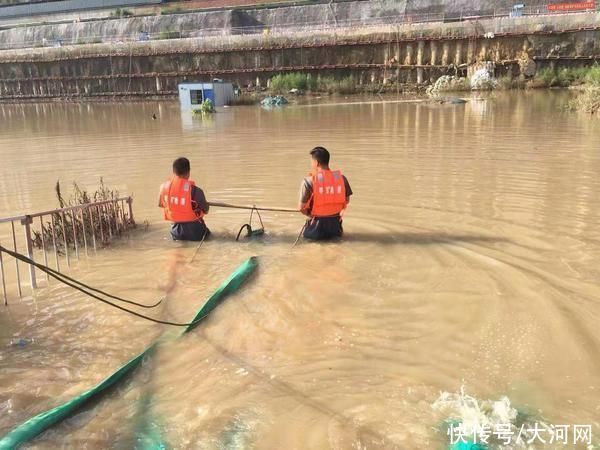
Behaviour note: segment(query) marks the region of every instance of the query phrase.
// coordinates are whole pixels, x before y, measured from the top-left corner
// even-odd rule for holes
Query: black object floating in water
[[[265,233],[264,225],[262,219],[258,210],[253,208],[250,214],[249,223],[244,224],[240,229],[235,240],[239,241],[241,235],[244,230],[247,230],[245,238],[252,238],[256,237],[261,236]],[[260,228],[252,230],[252,223],[253,215],[255,211],[258,216],[260,223]]]

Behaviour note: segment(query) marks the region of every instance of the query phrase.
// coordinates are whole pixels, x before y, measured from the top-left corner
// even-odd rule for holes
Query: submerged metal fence
[[[122,197],[103,201],[84,204],[19,216],[4,218],[0,218],[0,244],[16,252],[23,253],[33,260],[48,266],[54,266],[55,271],[60,271],[61,259],[69,268],[72,260],[79,260],[81,255],[89,256],[90,250],[94,251],[126,232],[135,225],[132,206],[132,197]],[[19,297],[23,297],[22,263],[15,259],[12,266],[7,257],[0,251],[0,273],[1,295],[6,306],[11,288],[16,290]],[[29,285],[32,291],[38,286],[35,267],[28,264],[26,269],[29,275]],[[47,273],[45,278],[49,283],[49,277]]]

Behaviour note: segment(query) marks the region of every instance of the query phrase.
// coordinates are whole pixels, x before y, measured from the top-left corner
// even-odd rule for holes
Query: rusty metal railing
[[[72,260],[79,260],[81,255],[89,256],[91,248],[95,252],[101,246],[129,231],[135,224],[133,216],[132,197],[123,197],[12,217],[0,218],[0,244],[6,243],[5,247],[26,255],[33,261],[43,258],[43,265],[49,266],[49,253],[54,255],[50,264],[54,265],[55,270],[60,271],[61,259],[70,267]],[[23,282],[19,261],[15,259],[13,267],[0,251],[0,276],[1,292],[4,304],[8,305],[9,289],[15,287],[19,297],[23,298]],[[32,291],[37,288],[38,282],[34,265],[28,265],[29,285]],[[22,232],[21,239],[17,238]],[[45,275],[48,283],[49,276]]]

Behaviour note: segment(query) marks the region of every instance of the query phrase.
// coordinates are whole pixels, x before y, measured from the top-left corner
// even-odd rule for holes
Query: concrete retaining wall
[[[35,47],[61,39],[65,43],[76,43],[80,40],[116,41],[136,39],[140,32],[144,31],[158,36],[162,33],[177,31],[184,31],[208,29],[231,29],[231,11],[218,11],[216,12],[197,13],[182,15],[174,15],[139,17],[77,23],[71,23],[14,28],[0,31],[0,42],[9,43],[16,47],[23,46]]]
[[[142,31],[157,34],[162,32],[177,31],[192,33],[208,29],[220,29],[226,34],[231,28],[246,27],[262,27],[266,28],[289,27],[301,27],[317,23],[330,24],[349,22],[364,22],[392,17],[395,22],[402,19],[417,21],[424,18],[426,14],[433,14],[431,20],[439,20],[458,17],[464,15],[501,13],[507,15],[515,0],[480,0],[476,1],[460,0],[371,0],[289,7],[278,7],[263,9],[242,9],[142,17],[75,23],[21,27],[0,31],[0,43],[9,43],[16,46],[26,43],[37,45],[60,39],[66,42],[75,42],[79,39],[97,39],[107,41],[129,40]],[[124,3],[124,0],[67,0],[67,2],[52,2],[39,5],[49,8],[56,3],[89,4]],[[527,3],[528,8],[535,10],[537,4],[545,4],[562,0],[535,0]],[[149,0],[126,0],[130,3],[147,3]],[[0,8],[0,16],[5,8]]]
[[[466,73],[469,66],[482,61],[494,61],[498,74],[510,72],[518,75],[522,60],[537,67],[591,64],[600,59],[600,14],[579,14],[544,17],[540,24],[540,17],[509,18],[481,20],[476,22],[426,23],[371,27],[356,27],[246,35],[232,35],[140,42],[67,46],[59,48],[41,48],[0,51],[0,99],[27,99],[81,97],[174,95],[180,81],[206,81],[218,77],[245,85],[251,83],[265,85],[272,75],[282,72],[303,72],[318,75],[352,76],[360,83],[384,83],[391,82],[425,84],[444,74]],[[122,23],[133,29],[137,26],[183,26],[185,20],[210,26],[219,23],[229,26],[240,18],[226,10],[208,14],[158,17],[142,22],[137,19],[108,21],[102,22],[103,27],[115,26],[114,32],[122,32]],[[355,17],[372,12],[364,2],[353,2],[346,17]],[[263,16],[253,16],[257,20],[275,20],[269,12],[260,12]],[[309,13],[311,8],[302,7],[295,15]]]
[[[590,64],[600,56],[600,15],[580,15],[577,23],[575,16],[558,18],[545,24],[555,32],[534,31],[539,24],[532,18],[481,21],[481,34],[459,37],[459,29],[471,33],[473,28],[466,23],[410,26],[392,30],[349,30],[333,33],[299,33],[292,35],[255,35],[140,42],[117,45],[103,44],[0,52],[0,99],[26,99],[80,97],[175,95],[178,83],[185,81],[207,81],[219,77],[245,85],[250,83],[266,85],[270,77],[279,72],[305,72],[315,75],[353,76],[359,83],[381,83],[392,82],[418,84],[428,83],[445,74],[465,73],[470,65],[483,61],[495,61],[498,73],[519,73],[520,61],[526,60],[540,67],[552,65]],[[485,38],[483,34],[509,26],[521,25],[523,31]],[[571,24],[585,25],[589,30],[557,31]]]

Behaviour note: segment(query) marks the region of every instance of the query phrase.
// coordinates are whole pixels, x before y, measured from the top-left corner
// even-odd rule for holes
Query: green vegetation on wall
[[[177,7],[171,6],[173,7],[165,7],[161,9],[160,14],[163,15],[178,14],[184,12],[184,9],[181,7]]]
[[[134,16],[133,12],[127,9],[123,8],[117,8],[115,11],[111,12],[110,17],[113,18],[124,18]]]
[[[291,73],[287,74],[279,74],[270,79],[270,87],[273,92],[280,93],[284,93],[294,89],[302,91],[322,92],[348,94],[356,92],[356,85],[352,76],[340,78],[336,78],[332,76],[313,76],[301,73]]]
[[[591,67],[563,68],[556,70],[549,68],[545,68],[538,71],[535,77],[534,82],[535,87],[567,87],[575,85],[588,84],[593,84],[600,85],[600,65],[595,65]]]

